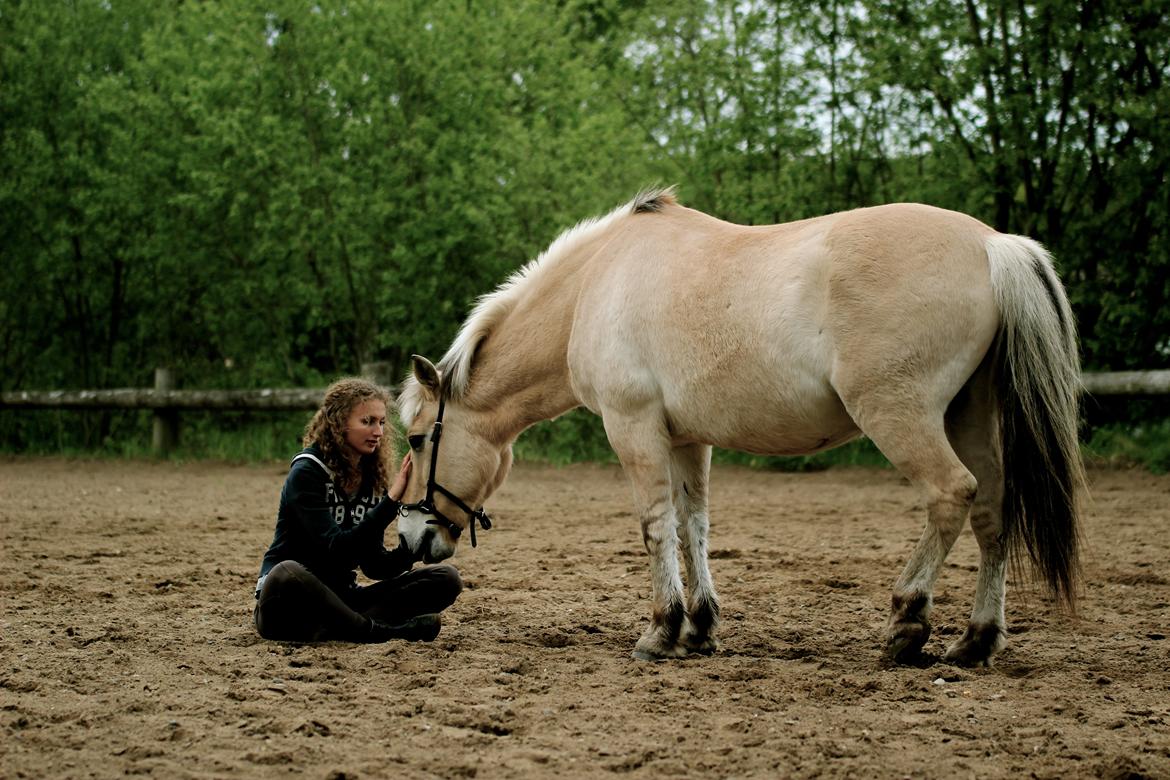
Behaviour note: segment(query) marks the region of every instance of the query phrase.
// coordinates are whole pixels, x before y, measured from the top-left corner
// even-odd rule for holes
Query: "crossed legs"
[[[258,594],[254,617],[258,632],[266,639],[285,641],[320,641],[325,640],[368,641],[373,620],[396,625],[419,615],[439,612],[452,604],[463,587],[456,568],[446,564],[422,567],[384,581],[346,593],[344,598],[296,561],[283,561],[269,571]]]

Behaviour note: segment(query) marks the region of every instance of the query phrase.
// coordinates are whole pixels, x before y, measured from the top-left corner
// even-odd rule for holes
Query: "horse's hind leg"
[[[686,569],[688,594],[685,625],[680,642],[687,651],[705,654],[713,653],[719,647],[714,635],[719,621],[720,607],[708,566],[708,534],[709,530],[708,489],[711,449],[708,445],[693,444],[673,449],[671,455],[671,473],[675,511],[679,519],[684,560]]]
[[[958,457],[946,437],[943,410],[932,404],[895,396],[881,398],[875,393],[854,404],[850,410],[858,424],[895,467],[924,490],[927,498],[928,519],[924,531],[894,587],[886,653],[893,661],[906,662],[915,659],[929,637],[933,589],[942,563],[960,532],[976,494],[977,480]]]
[[[636,644],[633,656],[641,660],[653,660],[684,655],[686,651],[679,643],[684,614],[682,584],[678,561],[678,525],[671,493],[671,447],[660,415],[642,413],[634,415],[606,409],[602,415],[607,435],[632,485],[636,507],[640,517],[644,543],[650,558],[652,581],[652,603],[651,624]]]
[[[963,465],[947,442],[940,423],[936,426],[925,426],[916,434],[922,438],[915,444],[909,438],[907,450],[879,446],[895,466],[925,489],[927,496],[927,523],[922,535],[894,588],[886,655],[897,661],[913,660],[918,655],[930,633],[929,615],[932,607],[933,590],[941,566],[961,530],[977,491],[977,482],[973,474]]]
[[[948,648],[944,659],[950,662],[970,666],[989,665],[991,656],[1005,645],[1004,602],[1005,598],[1006,554],[1001,538],[1004,479],[1002,455],[997,421],[999,412],[991,384],[990,372],[986,368],[980,370],[953,404],[948,416],[948,434],[960,457],[977,477],[979,488],[970,516],[971,526],[979,545],[981,555],[976,594],[969,624],[963,636]]]

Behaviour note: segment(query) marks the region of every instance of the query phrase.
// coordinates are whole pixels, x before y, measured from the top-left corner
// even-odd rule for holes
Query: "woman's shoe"
[[[438,635],[441,628],[440,615],[431,613],[417,616],[398,624],[391,624],[372,619],[368,637],[365,641],[376,643],[386,642],[395,639],[402,639],[408,641],[433,641]]]

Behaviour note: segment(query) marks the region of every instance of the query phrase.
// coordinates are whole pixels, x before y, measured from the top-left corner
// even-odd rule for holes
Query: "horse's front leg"
[[[682,584],[678,561],[677,519],[672,499],[670,463],[670,443],[659,415],[635,416],[606,411],[603,415],[607,435],[632,485],[636,509],[641,522],[643,540],[650,559],[652,582],[652,608],[650,625],[636,644],[633,656],[641,660],[654,660],[685,655],[686,651],[678,642],[685,614]]]
[[[709,445],[692,444],[672,449],[671,474],[675,508],[678,516],[687,578],[687,617],[681,641],[686,651],[707,654],[714,653],[719,647],[715,637],[720,615],[720,606],[708,565],[708,536],[709,530],[708,489],[711,449]]]

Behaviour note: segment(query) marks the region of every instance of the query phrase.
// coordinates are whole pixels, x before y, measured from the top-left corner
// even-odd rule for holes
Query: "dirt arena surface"
[[[1009,589],[1010,646],[989,671],[934,665],[887,669],[878,664],[890,588],[919,533],[923,519],[919,496],[891,470],[851,470],[786,475],[717,467],[712,478],[712,569],[724,603],[722,649],[715,657],[642,664],[629,656],[648,615],[649,574],[625,479],[617,467],[519,467],[489,505],[498,523],[453,559],[468,583],[434,644],[304,645],[263,642],[251,628],[252,588],[261,555],[270,538],[284,466],[13,459],[0,464],[0,778],[160,777],[455,778],[602,777],[1170,777],[1170,478],[1137,471],[1093,471],[1082,618],[1059,617],[1043,595]],[[937,653],[962,630],[974,590],[976,546],[968,530],[959,540],[938,585],[930,651]]]

